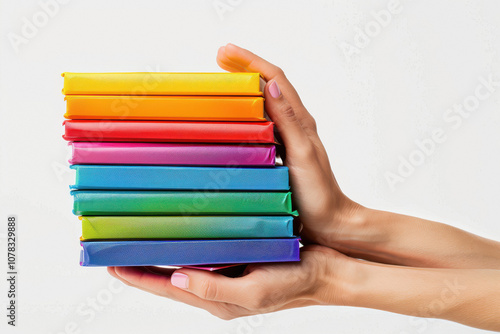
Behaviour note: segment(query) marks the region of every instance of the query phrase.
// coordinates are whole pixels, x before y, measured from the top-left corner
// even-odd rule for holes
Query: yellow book
[[[264,121],[264,106],[263,97],[241,96],[141,96],[67,95],[65,98],[67,102],[66,112],[63,117],[70,119],[99,119],[122,120],[166,120],[231,121]]]
[[[220,95],[243,96],[263,96],[259,73],[171,73],[149,72],[125,73],[74,73],[66,72],[62,74],[64,78],[63,93],[67,95]]]

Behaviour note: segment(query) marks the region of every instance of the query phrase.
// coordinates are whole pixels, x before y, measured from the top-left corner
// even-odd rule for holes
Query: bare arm
[[[444,269],[414,268],[374,263],[350,258],[330,248],[315,245],[306,247],[301,251],[301,262],[254,265],[249,266],[244,276],[235,278],[226,277],[216,273],[193,269],[180,269],[175,271],[161,268],[146,268],[116,267],[108,269],[111,274],[128,285],[162,296],[177,300],[202,308],[223,319],[230,319],[245,316],[313,305],[339,305],[371,308],[413,316],[445,319],[484,329],[500,331],[500,270],[482,269]]]
[[[352,214],[348,229],[337,226],[335,222],[332,223],[331,233],[326,241],[329,246],[351,256],[387,263],[418,267],[451,268],[471,268],[500,269],[500,243],[467,232],[448,225],[404,215],[359,207],[358,211]]]
[[[355,267],[357,271],[350,305],[377,309],[419,317],[445,319],[484,329],[500,331],[500,270],[482,269],[434,269],[401,267],[364,262]]]

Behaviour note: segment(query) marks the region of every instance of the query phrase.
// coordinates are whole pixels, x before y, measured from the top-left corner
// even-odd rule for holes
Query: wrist
[[[393,264],[400,264],[400,255],[392,251],[392,246],[395,240],[401,237],[401,233],[405,233],[400,224],[395,224],[394,218],[394,214],[372,209],[357,204],[353,206],[349,215],[344,215],[344,219],[343,223],[338,225],[330,236],[328,246],[337,250],[351,257],[363,259],[378,262]]]
[[[341,251],[345,254],[350,256],[358,254],[356,252],[371,248],[382,243],[388,238],[387,233],[383,228],[383,222],[378,222],[376,218],[377,216],[377,211],[372,209],[367,208],[359,204],[353,202],[346,205],[342,213],[336,214],[332,220],[329,234],[328,235],[328,246]]]
[[[329,249],[333,256],[329,256],[328,263],[323,265],[317,280],[314,284],[316,288],[312,295],[315,304],[326,305],[353,306],[357,297],[360,284],[358,278],[361,262],[346,256],[333,250]]]
[[[332,248],[339,242],[353,238],[355,239],[362,234],[368,222],[366,208],[342,195],[342,197],[324,213],[319,215],[319,220],[312,226],[303,226],[303,230],[301,230],[301,234],[306,240],[310,240],[314,243]]]

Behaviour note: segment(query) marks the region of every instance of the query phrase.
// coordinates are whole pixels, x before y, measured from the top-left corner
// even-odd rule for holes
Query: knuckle
[[[295,121],[296,119],[296,115],[294,111],[294,110],[290,104],[286,103],[281,106],[281,114],[285,117]]]
[[[275,65],[273,65],[273,77],[282,76],[286,75],[285,74],[282,68],[279,67]]]
[[[200,291],[200,297],[207,300],[214,300],[216,299],[218,295],[217,288],[216,284],[215,284],[209,280],[204,280],[201,284]]]

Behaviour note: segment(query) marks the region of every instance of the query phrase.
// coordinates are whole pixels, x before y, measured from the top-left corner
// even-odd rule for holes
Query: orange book
[[[71,119],[100,119],[123,120],[189,120],[212,121],[264,121],[263,97],[215,96],[130,96],[126,95],[118,96],[86,95],[66,95],[67,107],[64,117]]]

